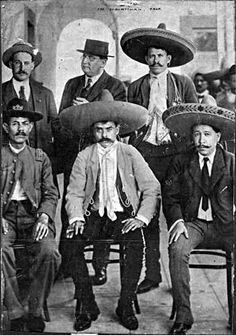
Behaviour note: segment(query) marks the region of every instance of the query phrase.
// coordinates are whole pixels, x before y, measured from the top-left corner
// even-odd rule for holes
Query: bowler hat
[[[139,105],[127,102],[119,101],[114,101],[114,100],[110,92],[105,88],[102,92],[101,100],[74,106],[69,107],[65,109],[61,112],[59,116],[61,120],[62,125],[70,129],[75,133],[79,135],[86,129],[93,125],[95,123],[105,121],[111,121],[115,122],[120,125],[120,135],[125,135],[133,131],[142,127],[147,121],[148,113],[147,109]]]
[[[174,32],[167,30],[165,24],[161,23],[157,28],[140,28],[128,31],[122,36],[120,44],[124,52],[131,58],[137,61],[142,63],[147,64],[145,58],[149,47],[153,47],[166,50],[166,52],[172,56],[172,58],[169,66],[172,67],[180,66],[189,62],[193,59],[195,51],[196,51],[194,46],[191,41]]]
[[[3,120],[5,121],[10,117],[24,117],[28,118],[33,122],[41,120],[43,118],[43,114],[39,112],[33,111],[31,111],[28,104],[25,100],[17,98],[12,98],[14,99],[10,100],[7,106],[7,111],[6,109],[3,113]]]
[[[219,107],[213,105],[193,103],[187,103],[185,104],[180,104],[169,108],[163,113],[162,118],[167,128],[169,128],[173,132],[177,133],[182,136],[190,136],[193,126],[202,124],[211,126],[217,129],[221,132],[221,138],[224,140],[230,140],[234,138],[235,124],[235,112]]]
[[[115,56],[108,55],[108,49],[109,43],[108,43],[104,41],[97,40],[87,39],[85,45],[84,50],[80,49],[75,49],[78,51],[84,53],[92,54],[96,56],[103,57],[113,57]]]
[[[42,61],[42,56],[38,49],[34,49],[32,45],[22,40],[20,40],[20,41],[14,44],[3,53],[2,59],[4,64],[8,67],[10,67],[9,65],[9,61],[11,61],[14,54],[18,52],[24,52],[29,53],[32,57],[36,68]]]

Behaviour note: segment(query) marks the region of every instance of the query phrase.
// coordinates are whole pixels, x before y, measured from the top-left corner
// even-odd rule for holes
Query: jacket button
[[[12,174],[16,173],[15,172],[15,170],[12,170]]]
[[[11,193],[8,191],[7,194],[8,195]]]
[[[17,160],[15,159],[13,161],[15,164]]]
[[[13,184],[13,181],[12,180],[8,183]]]

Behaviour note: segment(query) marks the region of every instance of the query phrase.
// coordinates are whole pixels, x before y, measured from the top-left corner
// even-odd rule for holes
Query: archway
[[[118,37],[118,31],[116,19],[110,10],[107,15],[104,15],[103,11],[98,10],[99,7],[107,7],[106,3],[102,0],[93,1],[79,0],[59,0],[57,1],[51,1],[42,11],[37,21],[37,39],[36,43],[42,51],[43,55],[43,61],[40,67],[40,72],[37,72],[37,80],[42,81],[46,86],[51,88],[55,94],[57,90],[56,72],[57,56],[57,50],[58,44],[61,34],[65,27],[71,23],[75,22],[82,23],[78,20],[93,20],[94,23],[99,22],[103,24],[103,28],[107,33],[107,27],[109,32],[109,38],[110,40],[112,35],[113,42],[110,49],[110,54],[114,49],[115,61],[115,67],[111,74],[118,76],[119,72]],[[79,75],[79,65],[75,72],[73,76]],[[90,34],[90,29],[93,33],[93,28],[89,28],[88,35]],[[74,49],[78,48],[79,46],[76,42]],[[100,37],[97,33],[95,38],[100,39]],[[56,98],[58,102],[59,97]]]
[[[81,58],[82,54],[75,50],[77,49],[83,49],[85,42],[87,38],[94,39],[100,39],[109,43],[109,54],[115,56],[115,42],[112,35],[112,31],[102,22],[97,20],[91,19],[81,19],[70,23],[64,28],[60,35],[57,46],[56,63],[56,94],[55,94],[57,105],[59,106],[64,86],[67,80],[73,77],[83,74],[80,66]],[[109,58],[106,67],[107,73],[114,75],[116,74],[116,67],[115,58]]]

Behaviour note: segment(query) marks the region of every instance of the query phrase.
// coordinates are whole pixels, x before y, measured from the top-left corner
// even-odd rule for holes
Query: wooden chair
[[[109,258],[109,260],[107,264],[119,264],[120,266],[120,282],[122,279],[122,277],[124,269],[124,247],[123,243],[114,241],[113,239],[103,239],[105,240],[100,240],[98,241],[102,243],[102,242],[110,244],[110,255],[112,252],[119,255],[119,257],[115,258]],[[137,297],[137,294],[134,300],[134,306],[137,314],[139,314],[141,313]],[[93,250],[93,246],[92,244],[85,247],[85,252],[92,252]],[[86,261],[88,263],[92,263],[92,258],[88,258],[87,256]],[[118,248],[114,248],[117,244]]]
[[[190,259],[189,268],[196,269],[211,269],[215,270],[222,269],[226,269],[226,276],[227,296],[228,306],[229,318],[228,322],[230,327],[232,324],[232,310],[233,306],[232,291],[232,264],[233,266],[232,253],[229,251],[225,251],[221,249],[206,247],[206,245],[199,245],[199,247],[195,249],[191,252],[191,255],[210,255],[219,257],[219,259],[223,262],[215,264],[209,263],[193,263]],[[171,316],[170,317],[171,321],[172,320],[174,319],[176,311],[176,307],[173,301]]]
[[[16,259],[16,275],[18,282],[20,290],[21,291],[22,290],[24,295],[24,291],[26,291],[29,286],[29,277],[28,268],[29,268],[27,251],[26,250],[25,245],[20,243],[16,243],[14,244],[14,248]],[[45,300],[44,303],[43,308],[45,319],[46,322],[50,322],[50,317],[48,308],[47,304],[47,300]]]

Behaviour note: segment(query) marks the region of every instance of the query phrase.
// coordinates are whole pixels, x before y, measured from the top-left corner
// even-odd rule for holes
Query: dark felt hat
[[[109,53],[108,49],[109,43],[104,41],[97,40],[87,39],[85,43],[85,45],[84,50],[80,49],[75,49],[78,51],[84,53],[92,54],[96,56],[105,57],[115,57],[107,54]]]
[[[61,121],[62,125],[74,131],[78,135],[91,126],[95,123],[105,121],[111,121],[115,122],[120,125],[120,135],[124,135],[128,134],[133,131],[142,127],[147,121],[148,113],[147,109],[139,105],[127,102],[119,101],[114,101],[113,97],[109,91],[105,89],[102,93],[101,100],[83,104],[76,106],[72,106],[65,109],[59,114]]]
[[[22,40],[20,40],[20,41],[14,44],[13,45],[13,46],[7,49],[3,54],[2,59],[4,64],[8,67],[9,67],[9,61],[11,61],[14,54],[18,52],[24,52],[29,53],[32,57],[36,68],[42,61],[42,56],[40,52],[36,49],[29,43],[26,42]]]
[[[226,140],[230,140],[234,138],[235,126],[235,113],[232,111],[212,105],[192,103],[182,104],[171,107],[166,110],[162,115],[163,121],[168,128],[173,132],[177,133],[182,136],[190,136],[191,134],[192,127],[199,124],[212,126],[220,131],[222,139]]]
[[[120,44],[122,48],[126,55],[135,60],[141,63],[147,64],[145,58],[145,56],[149,47],[154,47],[166,50],[172,57],[169,67],[174,67],[179,66],[190,62],[193,58],[196,50],[192,42],[178,34],[174,32],[167,30],[165,24],[161,23],[157,28],[140,28],[132,30],[127,32],[122,36]]]
[[[7,106],[7,110],[3,111],[3,120],[5,121],[7,118],[12,117],[26,117],[28,118],[33,122],[41,120],[43,118],[43,114],[39,112],[33,111],[31,111],[28,104],[25,100],[17,98],[13,98],[15,99],[10,100]]]

